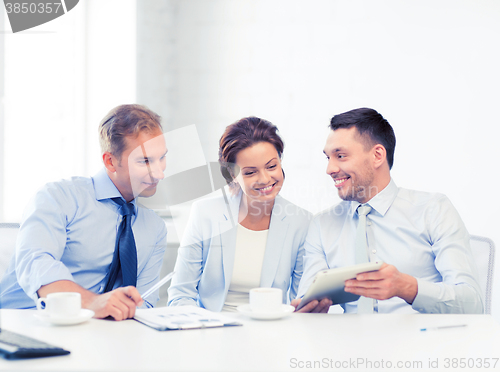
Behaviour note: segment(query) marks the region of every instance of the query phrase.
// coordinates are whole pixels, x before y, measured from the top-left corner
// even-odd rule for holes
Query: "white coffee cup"
[[[282,304],[282,290],[278,288],[255,288],[250,290],[249,295],[250,307],[253,312],[259,312],[263,313],[272,312],[277,312],[281,310]]]
[[[37,304],[37,310],[42,312],[47,316],[60,318],[75,317],[79,315],[81,310],[81,297],[80,293],[74,292],[58,292],[48,294],[46,298],[44,297],[38,299]]]

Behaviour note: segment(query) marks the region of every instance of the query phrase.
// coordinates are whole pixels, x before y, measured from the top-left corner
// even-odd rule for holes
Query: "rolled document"
[[[158,289],[166,283],[172,278],[175,273],[176,272],[172,272],[167,275],[161,280],[147,291],[143,294],[141,296],[143,299],[150,295],[151,294],[156,290]]]

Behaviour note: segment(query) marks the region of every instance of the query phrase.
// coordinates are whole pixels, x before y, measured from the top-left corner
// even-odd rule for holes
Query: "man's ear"
[[[116,172],[116,165],[118,165],[118,160],[109,152],[104,152],[102,156],[104,165],[108,171],[112,173]]]
[[[377,169],[385,163],[386,163],[386,159],[387,155],[386,150],[384,146],[380,144],[376,144],[372,149],[374,158],[374,167]]]

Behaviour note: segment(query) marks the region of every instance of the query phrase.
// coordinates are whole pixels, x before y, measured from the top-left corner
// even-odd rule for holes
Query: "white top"
[[[228,292],[224,306],[222,311],[235,311],[237,306],[249,303],[249,290],[260,286],[261,272],[267,240],[269,230],[255,231],[246,228],[239,224],[237,230],[235,257],[232,277]]]

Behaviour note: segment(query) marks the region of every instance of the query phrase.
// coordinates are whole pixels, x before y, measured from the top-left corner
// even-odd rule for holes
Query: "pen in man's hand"
[[[455,325],[441,326],[437,327],[423,328],[419,330],[421,331],[440,330],[444,329],[457,328],[465,327],[468,325],[464,324],[459,324],[461,325]]]
[[[151,294],[156,290],[169,281],[173,276],[175,272],[172,272],[167,275],[155,285],[143,294],[141,296],[143,299],[150,295]]]

